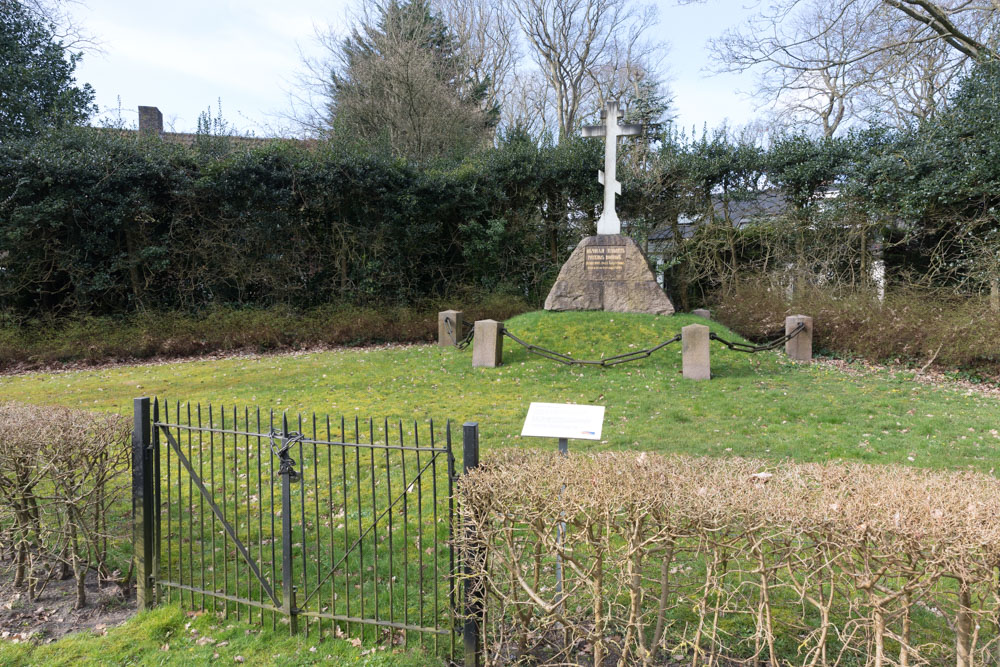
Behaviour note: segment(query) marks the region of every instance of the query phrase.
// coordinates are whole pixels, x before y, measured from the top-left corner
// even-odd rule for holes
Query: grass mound
[[[788,361],[780,351],[749,355],[712,343],[713,381],[693,382],[682,379],[680,344],[671,345],[643,360],[610,368],[565,366],[533,355],[505,338],[503,367],[495,369],[472,369],[470,352],[430,345],[358,349],[0,377],[0,393],[12,400],[129,412],[133,397],[150,394],[173,400],[272,407],[296,412],[411,420],[479,421],[484,448],[515,446],[555,447],[555,443],[518,436],[530,401],[600,404],[607,407],[601,442],[573,441],[570,449],[639,449],[697,454],[792,458],[803,461],[839,459],[945,468],[970,467],[988,472],[999,444],[1000,406],[995,399],[914,383],[904,374],[851,375],[819,366],[803,366]],[[677,334],[686,324],[705,321],[690,315],[657,316],[595,312],[558,313],[534,312],[508,319],[506,327],[524,340],[579,358],[600,358],[649,347]],[[714,321],[710,325],[721,337],[741,339]]]

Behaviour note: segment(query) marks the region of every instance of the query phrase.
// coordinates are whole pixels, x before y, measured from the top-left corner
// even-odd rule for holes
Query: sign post
[[[564,456],[568,455],[568,439],[600,440],[602,431],[605,407],[599,406],[531,402],[521,433],[521,436],[558,438],[559,453]],[[556,594],[560,611],[563,611],[563,572],[561,555],[556,551]],[[557,527],[557,546],[561,549],[565,536],[565,522],[560,521]]]

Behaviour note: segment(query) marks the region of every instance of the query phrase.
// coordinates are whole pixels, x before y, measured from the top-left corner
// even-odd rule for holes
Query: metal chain
[[[304,439],[304,435],[297,432],[293,432],[285,434],[279,431],[272,429],[269,434],[270,446],[273,454],[278,458],[280,463],[279,474],[289,473],[291,482],[298,482],[300,479],[300,475],[295,469],[296,461],[288,454],[288,450],[296,443]],[[281,446],[276,446],[276,438],[280,438],[282,442]]]
[[[474,325],[467,322],[463,321],[463,326],[469,327],[469,330],[462,340],[456,342],[454,346],[460,350],[466,349],[472,342],[474,338]],[[454,340],[456,339],[451,319],[450,317],[446,316],[444,320],[449,337]]]
[[[722,338],[713,332],[709,334],[710,339],[718,341],[727,346],[730,350],[751,353],[774,350],[795,337],[805,329],[805,323],[800,322],[792,331],[777,339],[761,345],[755,345],[727,340]]]
[[[588,365],[606,367],[637,360],[647,358],[657,351],[671,344],[681,340],[682,336],[678,335],[651,348],[622,354],[600,360],[585,360],[575,359],[567,355],[526,342],[504,328],[501,333],[524,347],[531,353],[568,365]]]
[[[607,367],[647,358],[659,350],[675,342],[680,342],[682,338],[679,334],[651,348],[626,353],[599,360],[581,360],[525,341],[502,327],[502,334],[522,346],[533,354],[568,365],[586,365]],[[795,337],[805,329],[805,324],[800,322],[792,331],[779,338],[764,344],[758,345],[726,340],[713,332],[709,334],[710,339],[719,341],[732,351],[752,353],[774,350]],[[465,338],[455,345],[460,349],[464,349],[473,342],[474,335],[474,327]],[[450,318],[446,317],[445,322],[448,328],[449,335],[453,335]]]

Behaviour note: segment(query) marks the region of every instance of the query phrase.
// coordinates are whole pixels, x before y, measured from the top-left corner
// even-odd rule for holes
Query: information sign
[[[602,431],[605,407],[601,406],[570,404],[560,404],[531,402],[521,433],[522,436],[570,439],[600,440]]]

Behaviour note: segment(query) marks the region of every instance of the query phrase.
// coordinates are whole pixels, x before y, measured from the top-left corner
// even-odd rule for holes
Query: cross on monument
[[[597,233],[601,235],[620,234],[621,226],[615,208],[615,194],[621,194],[621,183],[616,180],[616,160],[617,140],[618,136],[633,136],[641,134],[643,127],[639,124],[619,124],[617,120],[623,117],[623,112],[619,110],[617,101],[608,101],[601,115],[605,120],[605,125],[585,126],[582,129],[584,137],[605,137],[605,162],[603,171],[599,170],[598,175],[599,182],[604,185],[604,205],[602,215],[597,224]]]

